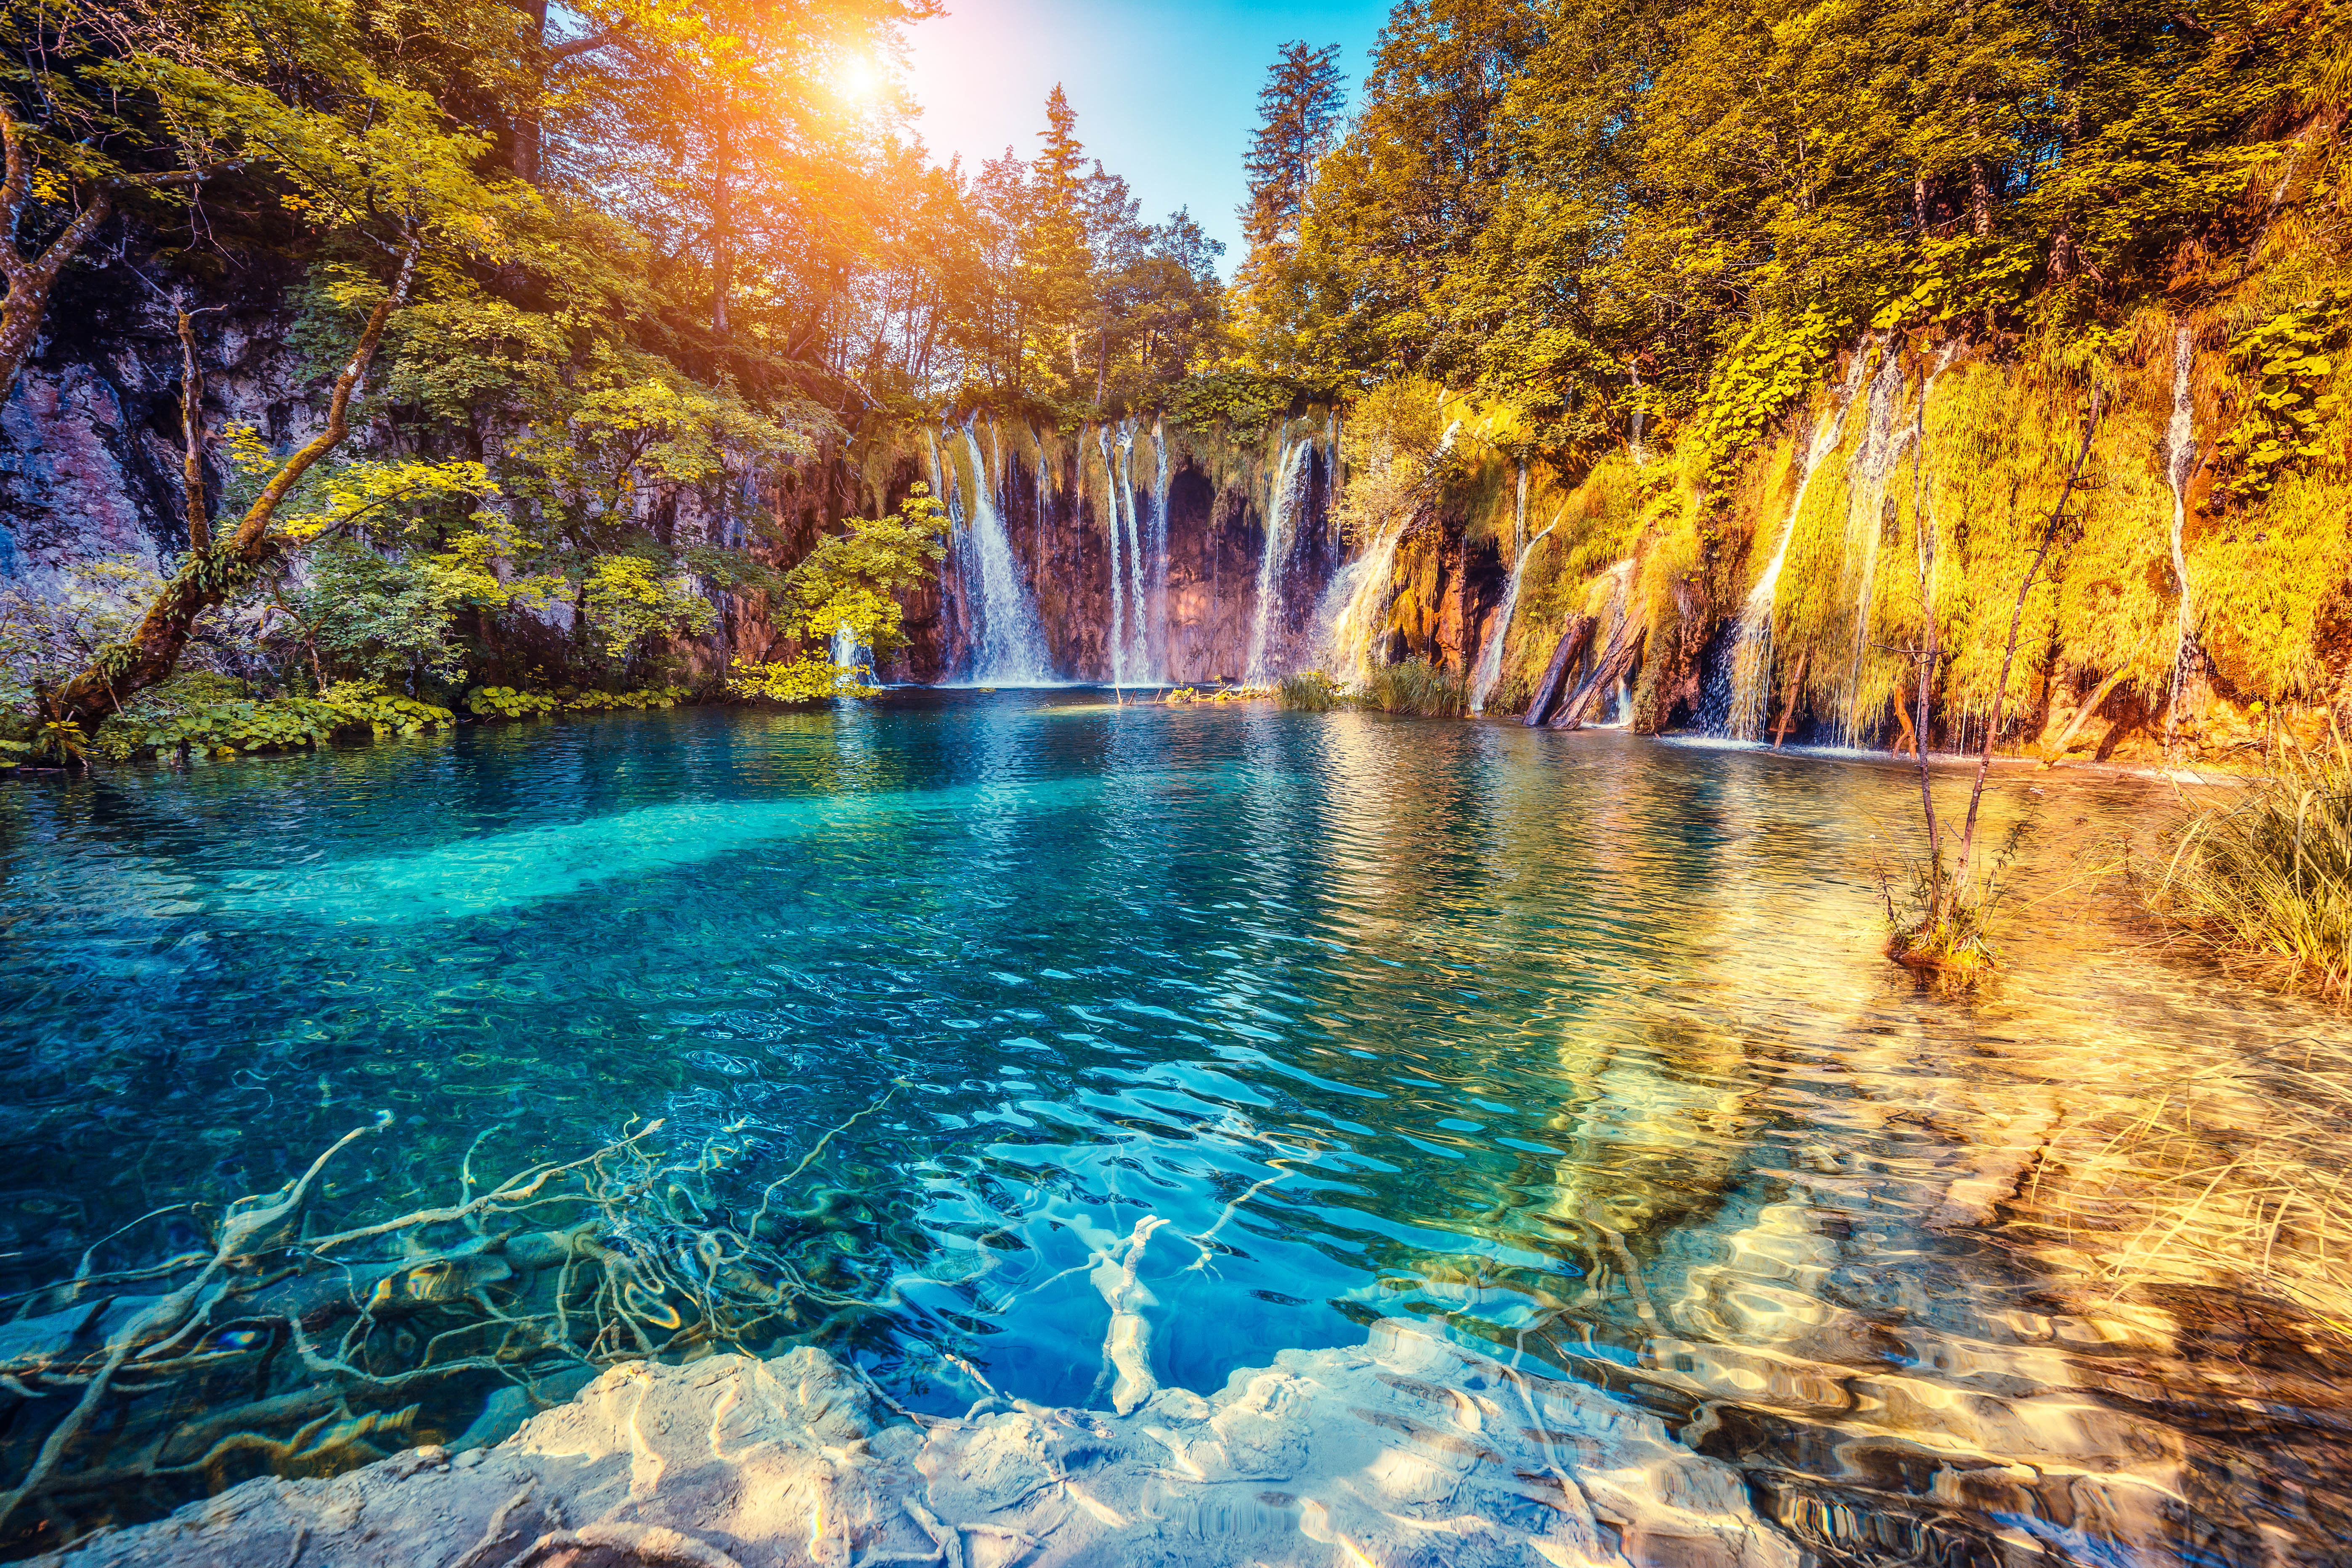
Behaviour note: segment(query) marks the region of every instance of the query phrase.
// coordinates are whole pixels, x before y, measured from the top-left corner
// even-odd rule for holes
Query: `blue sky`
[[[1385,0],[1327,0],[1281,6],[1246,5],[1229,0],[947,0],[951,14],[911,28],[907,83],[924,111],[915,124],[940,162],[957,153],[971,164],[1013,145],[1024,157],[1033,153],[1047,93],[1058,80],[1068,93],[1087,153],[1129,181],[1150,220],[1187,205],[1210,234],[1227,242],[1226,274],[1241,258],[1236,208],[1246,194],[1240,161],[1255,116],[1255,96],[1279,44],[1294,38],[1342,45],[1341,63],[1353,96],[1389,6]]]

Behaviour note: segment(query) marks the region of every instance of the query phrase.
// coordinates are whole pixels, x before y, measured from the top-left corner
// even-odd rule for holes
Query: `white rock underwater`
[[[38,1563],[69,1568],[625,1568],[634,1564],[757,1568],[934,1563],[951,1568],[1290,1564],[1711,1568],[1798,1568],[1796,1543],[1756,1517],[1738,1471],[1682,1447],[1657,1419],[1591,1387],[1517,1373],[1402,1320],[1387,1320],[1360,1349],[1278,1352],[1271,1367],[1239,1370],[1214,1397],[1160,1388],[1123,1415],[992,1398],[959,1419],[888,1415],[848,1370],[822,1351],[801,1348],[771,1361],[722,1353],[681,1367],[635,1363],[607,1371],[569,1405],[539,1415],[497,1447],[463,1452],[425,1447],[328,1480],[256,1479],[151,1524],[105,1533]]]

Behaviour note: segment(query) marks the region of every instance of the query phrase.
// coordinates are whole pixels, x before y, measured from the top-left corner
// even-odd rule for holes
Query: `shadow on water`
[[[1994,831],[2022,816],[2030,848],[2001,976],[1971,998],[1927,994],[1882,960],[1870,858],[1905,823],[1915,779],[1899,769],[1481,725],[1111,703],[1101,691],[895,692],[871,707],[783,715],[688,710],[502,728],[278,760],[0,786],[0,1046],[15,1107],[0,1183],[0,1283],[12,1316],[103,1237],[157,1208],[271,1190],[381,1109],[398,1121],[340,1158],[322,1205],[342,1220],[446,1201],[469,1148],[478,1172],[578,1155],[651,1116],[681,1145],[723,1134],[743,1152],[703,1201],[739,1206],[808,1155],[827,1246],[872,1309],[800,1326],[919,1408],[961,1411],[988,1384],[1039,1403],[1102,1404],[1105,1304],[1087,1271],[1149,1215],[1167,1222],[1142,1258],[1160,1380],[1206,1393],[1282,1348],[1356,1343],[1378,1318],[1415,1315],[1660,1413],[1688,1445],[1742,1468],[1759,1509],[1829,1563],[2321,1562],[2352,1553],[2344,1492],[2345,1341],[2208,1270],[2128,1289],[2101,1283],[2114,1238],[2080,1224],[2082,1170],[2161,1081],[2227,1081],[2194,1134],[2221,1153],[2263,1112],[2259,1068],[2345,1026],[2154,952],[2072,881],[2081,857],[2167,797],[2133,780],[1996,780]],[[418,1441],[495,1437],[523,1408],[476,1377],[374,1405],[327,1468]],[[151,1514],[268,1464],[252,1456],[169,1479],[107,1477],[57,1506],[58,1529]],[[272,1342],[236,1349],[207,1399],[310,1410],[300,1364]],[[203,1215],[178,1209],[99,1249],[111,1267],[202,1245]],[[17,1399],[0,1436],[12,1482],[47,1425]],[[911,1089],[815,1148],[901,1078]]]

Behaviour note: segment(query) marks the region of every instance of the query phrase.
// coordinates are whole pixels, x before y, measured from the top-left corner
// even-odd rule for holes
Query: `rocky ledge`
[[[1680,1447],[1656,1419],[1591,1388],[1517,1373],[1404,1321],[1388,1321],[1360,1349],[1278,1352],[1272,1367],[1238,1371],[1214,1398],[1160,1389],[1124,1415],[993,1399],[957,1420],[898,1415],[824,1352],[803,1348],[772,1361],[718,1354],[685,1366],[619,1366],[498,1446],[459,1453],[425,1447],[330,1480],[254,1480],[158,1522],[96,1536],[43,1563],[151,1568],[769,1568],[935,1563],[956,1568],[1053,1565],[1491,1564],[1797,1568],[1795,1544],[1755,1516],[1738,1472]]]

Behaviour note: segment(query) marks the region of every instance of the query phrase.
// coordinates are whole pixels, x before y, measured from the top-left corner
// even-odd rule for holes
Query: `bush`
[[[2315,988],[2339,1000],[2352,1000],[2352,751],[2340,732],[2332,731],[2325,747],[2289,751],[2275,773],[2249,784],[2236,799],[2205,807],[2184,825],[2165,873],[2149,892],[2158,913],[2211,947],[2225,962],[2271,973],[2279,979]]]
[[[1365,704],[1391,713],[1408,713],[1435,717],[1458,717],[1467,709],[1467,687],[1464,679],[1425,660],[1415,658],[1377,668],[1368,679],[1361,698]]]
[[[186,749],[225,754],[302,748],[322,744],[340,733],[364,728],[375,734],[416,735],[451,723],[455,716],[449,710],[387,690],[376,682],[351,681],[332,684],[316,696],[256,700],[215,695],[222,686],[200,686],[194,680],[159,687],[157,702],[138,704],[100,731],[93,748],[109,760],[122,761],[134,755]]]
[[[524,691],[503,686],[488,686],[473,689],[465,699],[467,708],[477,717],[515,719],[543,716],[561,708],[561,699],[550,693]]]
[[[1282,708],[1302,711],[1328,711],[1341,705],[1340,683],[1324,671],[1315,670],[1288,676],[1281,679],[1278,689],[1278,701]]]

